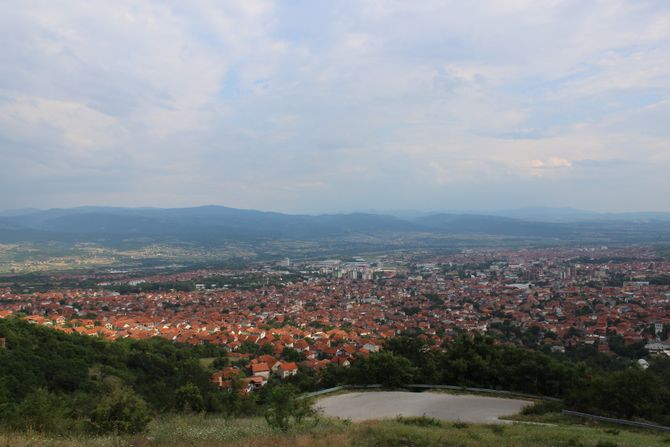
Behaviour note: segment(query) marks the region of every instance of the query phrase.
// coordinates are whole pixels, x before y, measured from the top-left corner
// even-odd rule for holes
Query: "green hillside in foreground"
[[[487,425],[441,422],[425,418],[416,418],[358,423],[322,419],[311,421],[286,433],[279,433],[270,429],[262,418],[241,419],[227,419],[220,417],[183,416],[162,417],[152,422],[146,434],[130,437],[107,436],[103,437],[81,436],[71,438],[63,437],[52,437],[28,433],[0,433],[0,446],[25,447],[47,446],[52,447],[173,447],[182,446],[205,447],[228,446],[280,447],[323,446],[427,447],[436,446],[548,447],[565,446],[579,447],[670,446],[670,434],[645,431],[637,431],[602,425],[533,425],[529,424]]]

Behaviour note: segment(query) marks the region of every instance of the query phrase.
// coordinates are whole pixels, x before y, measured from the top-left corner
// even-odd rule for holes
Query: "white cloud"
[[[0,16],[0,154],[3,158],[1,188],[31,182],[31,187],[0,206],[57,206],[98,202],[96,187],[118,192],[103,197],[118,204],[172,205],[171,196],[182,204],[211,202],[250,207],[306,211],[325,197],[339,208],[414,207],[414,197],[457,207],[462,197],[481,197],[481,207],[487,206],[485,189],[508,198],[531,183],[539,198],[580,186],[579,180],[590,167],[579,160],[632,160],[669,167],[667,98],[670,94],[670,7],[664,2],[624,0],[585,1],[380,1],[291,4],[266,1],[135,2],[125,0],[76,3],[21,2]],[[43,192],[63,183],[64,174],[90,183],[65,195],[67,202],[45,202]],[[605,188],[599,195],[605,203],[618,203]],[[637,195],[658,195],[642,184]],[[618,164],[607,171],[624,173]],[[578,194],[555,194],[579,200]]]

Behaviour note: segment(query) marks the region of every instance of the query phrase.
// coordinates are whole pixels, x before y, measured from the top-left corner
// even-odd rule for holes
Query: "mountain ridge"
[[[389,214],[366,213],[306,214],[287,214],[276,212],[233,208],[215,205],[183,208],[160,208],[86,207],[32,210],[16,215],[0,215],[0,242],[11,242],[37,240],[87,241],[138,237],[156,241],[185,241],[206,244],[215,240],[246,240],[269,239],[316,240],[339,238],[354,235],[374,235],[392,238],[412,234],[433,234],[442,236],[455,234],[484,235],[510,237],[574,239],[586,235],[602,234],[607,237],[628,237],[634,232],[644,237],[648,233],[670,238],[670,213],[634,213],[623,215],[596,214],[597,218],[568,221],[531,219],[503,215],[468,213],[438,213],[402,218]]]

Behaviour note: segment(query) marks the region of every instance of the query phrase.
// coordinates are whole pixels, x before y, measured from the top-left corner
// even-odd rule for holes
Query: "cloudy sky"
[[[180,206],[211,204],[291,212],[398,210],[500,209],[542,205],[616,211],[670,209],[670,2],[664,0],[343,1],[125,1],[0,1],[0,208],[57,207],[85,205]]]

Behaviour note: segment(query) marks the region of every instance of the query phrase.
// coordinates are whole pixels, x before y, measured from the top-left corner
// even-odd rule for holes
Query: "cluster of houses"
[[[670,261],[661,259],[651,250],[636,248],[612,249],[601,247],[592,249],[466,250],[460,253],[416,259],[406,254],[384,261],[387,265],[394,264],[397,276],[356,279],[300,272],[306,280],[259,287],[253,290],[206,289],[189,292],[170,291],[118,294],[102,288],[93,290],[69,289],[19,294],[8,288],[0,289],[0,317],[21,312],[28,321],[67,332],[104,337],[108,339],[162,337],[172,341],[193,344],[223,344],[235,355],[245,343],[256,344],[278,360],[286,347],[304,353],[306,367],[319,368],[327,362],[344,365],[356,356],[379,350],[386,339],[411,330],[438,346],[451,339],[456,329],[486,333],[505,321],[540,333],[538,343],[560,349],[582,343],[596,344],[601,352],[609,352],[607,337],[617,333],[626,343],[647,342],[661,343],[667,338],[670,325],[670,285],[649,279],[670,277]],[[262,375],[251,370],[244,375],[262,386]],[[180,275],[191,280],[207,274],[204,270]],[[267,365],[269,375],[281,370],[277,363],[259,362]],[[154,278],[164,283],[166,276]],[[659,349],[660,356],[668,350]]]
[[[262,355],[253,359],[246,370],[242,368],[234,366],[230,366],[214,373],[211,378],[212,382],[225,390],[232,391],[237,380],[239,389],[242,393],[247,394],[260,389],[266,385],[271,375],[281,379],[286,379],[295,375],[299,372],[298,363],[281,361],[270,355]]]

